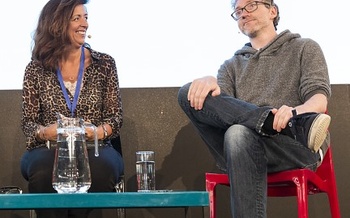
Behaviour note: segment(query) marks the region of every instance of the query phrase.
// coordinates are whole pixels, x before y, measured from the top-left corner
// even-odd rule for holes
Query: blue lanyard
[[[82,79],[84,68],[85,55],[84,52],[84,48],[82,45],[82,51],[80,59],[80,63],[78,75],[77,84],[74,95],[73,102],[71,102],[65,86],[63,81],[62,74],[59,68],[58,68],[56,72],[59,80],[60,85],[62,90],[68,107],[71,112],[72,117],[74,117],[74,112],[76,108],[80,91],[80,90]]]

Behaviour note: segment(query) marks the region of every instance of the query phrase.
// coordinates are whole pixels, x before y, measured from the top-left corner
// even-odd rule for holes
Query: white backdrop
[[[92,35],[92,39],[86,39],[93,49],[110,54],[115,58],[119,74],[121,87],[177,87],[200,76],[209,75],[215,75],[219,66],[247,41],[247,37],[240,33],[235,22],[230,16],[231,11],[230,0],[179,0],[175,1],[163,0],[135,0],[131,1],[109,0],[91,0],[87,5],[89,16],[89,26],[88,34]],[[304,37],[312,38],[320,44],[326,56],[332,84],[344,84],[350,83],[349,69],[346,65],[348,59],[346,55],[350,49],[350,44],[345,40],[350,2],[346,0],[334,0],[331,5],[326,2],[315,0],[275,0],[280,8],[281,18],[278,31],[289,29],[293,32],[298,32]],[[30,1],[22,0],[20,7],[17,1],[8,1],[0,7],[0,25],[2,30],[0,36],[1,45],[0,54],[0,71],[2,76],[0,82],[0,89],[21,89],[24,69],[30,60],[32,37],[40,10],[48,0],[38,0]]]

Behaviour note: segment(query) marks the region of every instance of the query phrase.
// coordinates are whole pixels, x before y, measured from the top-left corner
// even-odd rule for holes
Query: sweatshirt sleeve
[[[224,93],[228,95],[233,96],[235,97],[235,93],[234,70],[232,66],[234,66],[232,64],[233,58],[230,59],[225,61],[220,67],[218,71],[217,77],[217,81],[222,93]]]
[[[299,93],[303,103],[315,94],[320,93],[325,95],[329,99],[331,95],[331,89],[328,71],[327,64],[322,50],[318,43],[310,39],[308,39],[305,44],[302,53],[301,68],[302,72],[301,73]]]

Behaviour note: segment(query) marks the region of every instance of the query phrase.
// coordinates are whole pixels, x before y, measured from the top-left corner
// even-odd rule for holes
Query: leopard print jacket
[[[120,129],[122,125],[122,106],[119,83],[115,61],[110,55],[98,52],[93,50],[85,45],[90,51],[92,59],[92,63],[85,69],[80,94],[74,116],[89,121],[96,126],[106,123],[112,127],[113,132],[106,140],[116,137],[120,134]],[[71,113],[66,103],[56,72],[44,69],[42,65],[36,61],[32,61],[26,66],[23,83],[21,128],[26,138],[26,150],[45,146],[45,143],[38,141],[35,136],[37,128],[41,125],[46,126],[57,122],[57,112],[67,117],[71,117]],[[73,99],[73,95],[67,90],[71,100]]]

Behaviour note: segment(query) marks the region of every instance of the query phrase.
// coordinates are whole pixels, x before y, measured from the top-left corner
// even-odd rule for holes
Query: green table
[[[59,194],[55,193],[51,194],[47,193],[33,194],[4,194],[0,195],[0,210],[23,210],[55,208],[167,208],[182,207],[186,209],[186,215],[188,207],[209,207],[209,196],[207,191],[171,191],[169,192],[148,192],[144,193],[138,192],[110,193],[94,193],[72,194]]]

